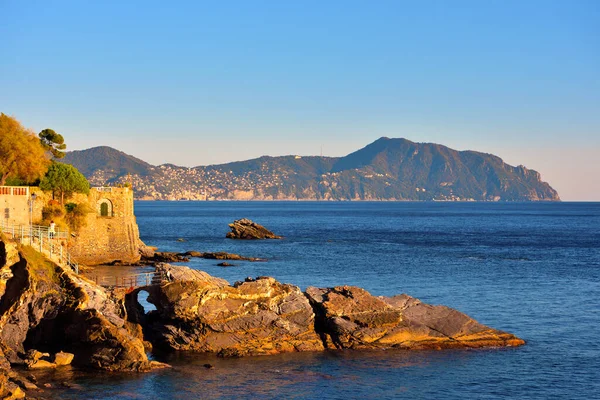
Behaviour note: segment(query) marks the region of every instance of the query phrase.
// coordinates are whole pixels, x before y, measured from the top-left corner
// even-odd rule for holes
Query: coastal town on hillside
[[[88,179],[93,186],[101,186],[108,185],[110,180],[113,184],[131,184],[136,194],[136,199],[143,200],[211,200],[228,199],[228,193],[241,193],[262,190],[283,185],[289,174],[285,172],[263,169],[261,175],[250,171],[238,176],[231,171],[209,170],[181,167],[168,164],[154,167],[154,174],[145,177],[138,174],[129,174],[125,176],[116,177],[113,171],[98,170]]]
[[[291,200],[297,200],[281,194],[281,190],[286,184],[286,180],[297,173],[293,171],[289,172],[263,169],[261,175],[251,171],[238,176],[231,171],[207,170],[174,166],[170,164],[153,167],[156,173],[145,177],[138,174],[129,174],[125,176],[115,177],[114,172],[98,170],[88,179],[93,186],[132,185],[137,200],[156,200],[179,201],[193,200],[197,201],[226,200],[267,200],[272,199]],[[321,175],[319,186],[326,188],[335,188],[338,184],[336,180],[340,173],[326,173]],[[462,198],[452,193],[452,188],[448,188],[448,195],[442,194],[438,195],[438,201],[475,201],[471,198]],[[363,178],[372,179],[392,179],[384,174],[369,174],[362,171],[357,171]],[[426,188],[416,187],[415,192],[426,193]],[[384,182],[385,185],[390,186],[390,182]],[[443,186],[451,186],[444,182]],[[265,194],[272,193],[271,197]]]

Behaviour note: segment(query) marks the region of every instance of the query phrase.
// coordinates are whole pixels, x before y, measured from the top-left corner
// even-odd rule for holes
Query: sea
[[[234,282],[248,277],[269,276],[305,289],[309,286],[327,287],[345,284],[360,286],[375,295],[409,294],[427,303],[451,306],[487,325],[516,334],[527,342],[524,347],[499,349],[423,351],[335,351],[240,358],[219,358],[213,355],[187,353],[153,354],[154,359],[170,363],[173,368],[149,373],[104,373],[69,370],[48,372],[56,382],[67,381],[69,387],[46,391],[46,395],[67,399],[499,399],[600,399],[600,203],[540,202],[516,203],[376,202],[137,202],[134,207],[143,241],[164,251],[225,251],[268,260],[264,262],[234,262],[235,267],[220,267],[215,260],[193,259],[185,265]],[[247,217],[284,236],[283,240],[243,241],[225,239],[229,222]]]

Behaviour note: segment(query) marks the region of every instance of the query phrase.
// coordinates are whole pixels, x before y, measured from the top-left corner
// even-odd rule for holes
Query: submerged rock
[[[281,239],[282,237],[275,234],[264,227],[248,219],[244,218],[244,219],[237,220],[230,224],[231,232],[227,233],[226,237],[233,239]]]
[[[253,257],[247,257],[236,254],[223,252],[207,252],[203,253],[199,253],[202,255],[195,257],[200,257],[205,259],[228,260],[253,261],[251,262],[261,261],[265,261],[264,259]]]
[[[233,267],[237,265],[226,262],[221,262],[223,263],[218,263],[217,266],[224,267]]]
[[[189,258],[185,254],[181,253],[171,252],[155,252],[152,258],[143,260],[146,261],[156,263],[160,263],[167,262],[165,263],[174,262],[188,262]]]
[[[254,257],[247,257],[236,254],[224,252],[210,252],[188,251],[183,253],[173,252],[154,252],[152,257],[146,258],[143,259],[143,263],[152,264],[179,262],[189,262],[189,257],[221,260],[235,260],[256,262],[257,261],[267,261],[263,259]]]

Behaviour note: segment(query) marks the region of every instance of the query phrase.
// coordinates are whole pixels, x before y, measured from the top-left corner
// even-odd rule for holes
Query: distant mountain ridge
[[[75,166],[83,174],[87,177],[93,175],[96,171],[100,170],[114,173],[114,177],[130,174],[138,174],[142,176],[150,175],[154,167],[148,163],[135,157],[107,146],[101,146],[84,150],[67,152],[64,162]]]
[[[147,199],[300,200],[364,200],[519,201],[560,200],[557,192],[547,183],[542,181],[539,173],[521,166],[510,166],[494,155],[472,151],[457,151],[442,145],[430,143],[417,143],[404,139],[392,139],[384,137],[344,157],[294,156],[264,157],[224,164],[189,168],[167,164],[156,166],[106,146],[67,153],[63,161],[75,166],[95,185],[117,184],[132,181],[136,198]]]

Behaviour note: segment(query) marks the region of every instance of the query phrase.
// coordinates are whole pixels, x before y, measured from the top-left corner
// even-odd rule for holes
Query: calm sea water
[[[458,398],[581,399],[600,398],[600,203],[354,203],[268,202],[136,202],[136,213],[143,241],[166,251],[225,251],[269,259],[263,263],[237,262],[235,268],[216,267],[217,261],[194,259],[186,264],[232,282],[265,274],[304,288],[308,286],[359,285],[377,296],[407,293],[428,303],[449,305],[490,326],[514,333],[528,341],[526,346],[514,349],[465,351],[443,351],[335,352],[227,359],[198,354],[155,355],[156,359],[170,362],[175,368],[148,374],[86,374],[69,371],[53,372],[55,379],[75,381],[80,387],[56,392],[60,398],[160,398],[164,399],[219,398],[302,398],[335,399],[360,398]],[[286,237],[280,241],[235,241],[224,239],[231,221],[245,216]],[[201,366],[210,362],[216,368],[208,370]]]

